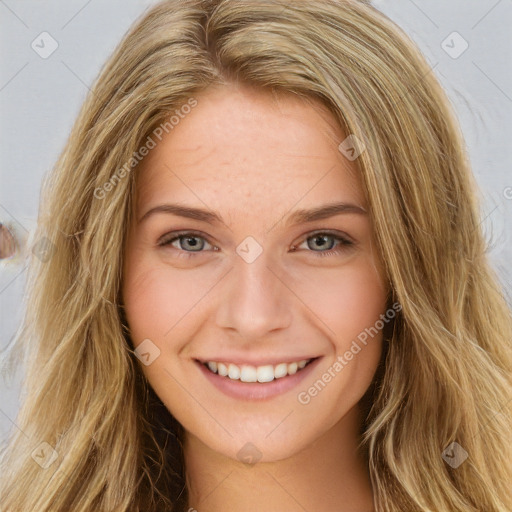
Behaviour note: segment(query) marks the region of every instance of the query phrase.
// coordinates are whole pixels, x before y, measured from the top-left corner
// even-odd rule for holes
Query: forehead
[[[338,125],[334,116],[317,100],[307,100],[287,94],[273,95],[267,91],[230,85],[211,88],[195,97],[198,104],[169,131],[143,161],[138,176],[138,208],[171,198],[198,203],[198,198],[213,209],[225,210],[230,207],[238,210],[252,208],[253,213],[264,212],[271,205],[278,207],[291,206],[299,201],[303,207],[310,203],[345,200],[364,204],[364,196],[355,164],[342,156],[337,147],[346,136]]]

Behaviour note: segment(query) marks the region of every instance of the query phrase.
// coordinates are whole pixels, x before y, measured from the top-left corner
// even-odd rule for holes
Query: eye
[[[213,246],[207,241],[205,237],[198,233],[189,231],[185,232],[176,232],[165,235],[158,241],[158,246],[164,247],[167,246],[171,246],[180,252],[179,257],[192,257],[194,253],[199,253],[204,252],[203,249],[208,249],[207,245],[214,250],[219,250],[214,246]]]
[[[340,234],[326,231],[318,231],[308,236],[302,244],[292,246],[292,252],[296,252],[302,245],[307,244],[306,249],[313,253],[319,257],[336,255],[348,250],[354,246],[354,242],[347,237]],[[205,249],[208,250],[218,251],[218,248],[209,243],[206,238],[201,233],[189,231],[183,232],[173,232],[163,236],[158,242],[158,246],[163,247],[171,247],[177,250],[179,257],[193,257],[195,253],[203,253]]]
[[[302,244],[293,247],[294,251],[306,243],[307,248],[314,252],[316,256],[320,257],[336,255],[348,250],[349,249],[354,247],[354,242],[347,237],[340,234],[324,231],[318,231],[308,236]],[[333,247],[337,247],[334,250]]]

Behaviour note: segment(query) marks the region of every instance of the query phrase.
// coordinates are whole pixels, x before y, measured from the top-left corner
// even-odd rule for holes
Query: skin
[[[123,298],[134,347],[147,338],[160,352],[151,364],[142,366],[149,383],[185,429],[184,449],[191,506],[201,512],[233,510],[259,511],[264,501],[267,512],[312,510],[359,512],[374,511],[369,471],[357,447],[361,418],[358,402],[372,381],[382,350],[382,332],[370,340],[308,404],[299,403],[297,396],[322,377],[365,328],[372,326],[386,310],[387,287],[375,242],[369,214],[346,212],[322,220],[286,226],[286,219],[292,212],[341,201],[368,209],[355,162],[347,160],[337,148],[345,137],[332,114],[317,102],[240,86],[214,86],[196,97],[198,104],[144,159],[138,175],[136,202],[125,248]],[[247,400],[228,397],[206,379],[195,359],[214,359],[218,353],[236,358],[281,357],[307,354],[322,357],[315,368],[298,387],[266,400]],[[225,222],[211,223],[160,212],[138,221],[149,209],[169,202],[216,211]],[[170,246],[157,245],[164,235],[181,230],[200,231],[194,250],[186,240],[175,239]],[[235,251],[249,235],[262,247],[262,253],[250,264]],[[236,455],[247,442],[256,447],[261,458],[255,465],[244,464]],[[310,233],[319,230],[335,230],[334,237],[319,239]],[[342,246],[335,236],[350,237],[354,245]],[[340,249],[338,253],[320,256],[321,252]]]

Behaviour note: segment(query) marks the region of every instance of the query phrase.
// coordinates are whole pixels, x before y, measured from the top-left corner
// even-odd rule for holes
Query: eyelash
[[[308,235],[301,243],[293,246],[294,252],[297,247],[311,238],[317,237],[321,235],[326,235],[332,237],[339,242],[336,249],[331,249],[327,251],[318,251],[308,250],[318,257],[335,256],[349,249],[355,245],[352,241],[345,237],[333,232],[327,231],[317,231]],[[212,245],[205,236],[198,232],[190,231],[183,231],[165,234],[160,240],[157,245],[161,247],[170,246],[173,242],[182,238],[201,238]],[[172,248],[179,252],[177,257],[188,258],[194,257],[198,254],[204,253],[206,251],[187,251],[182,249]]]

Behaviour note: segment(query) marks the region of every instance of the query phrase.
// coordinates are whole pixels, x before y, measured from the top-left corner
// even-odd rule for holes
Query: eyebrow
[[[349,203],[341,202],[336,202],[309,209],[302,209],[296,210],[289,215],[286,222],[286,226],[296,224],[312,222],[329,218],[336,215],[348,213],[366,215],[367,211],[361,206]],[[214,212],[209,210],[185,206],[178,204],[162,204],[152,208],[143,215],[138,221],[139,224],[151,216],[159,213],[168,214],[201,221],[213,224],[219,223],[226,224],[221,216]]]

